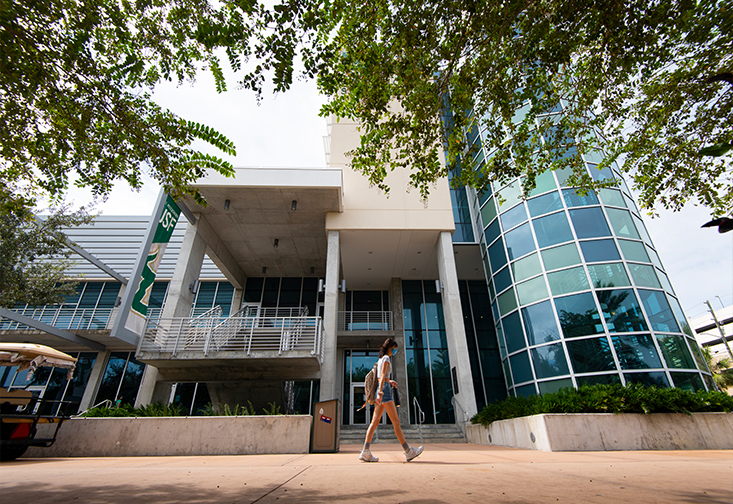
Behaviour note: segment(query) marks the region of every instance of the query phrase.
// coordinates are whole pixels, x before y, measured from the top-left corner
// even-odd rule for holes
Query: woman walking
[[[410,446],[406,441],[402,431],[395,404],[392,395],[392,387],[398,387],[397,382],[391,379],[391,356],[397,353],[398,344],[393,338],[389,338],[381,345],[379,353],[380,358],[377,367],[377,374],[379,381],[375,398],[375,407],[371,423],[367,432],[364,447],[358,459],[368,462],[378,462],[378,458],[370,453],[370,443],[385,410],[393,425],[396,436],[403,448],[408,462],[419,456],[423,451],[422,445],[416,449]]]

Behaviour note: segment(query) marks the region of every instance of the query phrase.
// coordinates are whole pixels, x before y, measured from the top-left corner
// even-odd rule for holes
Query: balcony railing
[[[111,328],[117,308],[84,308],[57,306],[44,306],[42,307],[28,307],[14,310],[15,312],[64,330],[102,330]],[[27,325],[12,320],[0,317],[0,330],[32,330]]]
[[[338,313],[338,331],[391,331],[393,328],[393,317],[391,311],[373,311],[369,312],[363,311],[347,311]]]
[[[322,326],[320,317],[297,316],[293,317],[236,316],[225,318],[200,316],[195,318],[182,318],[160,319],[156,322],[149,322],[139,347],[139,351],[170,353],[173,357],[182,352],[202,352],[206,357],[212,352],[242,352],[248,355],[258,352],[275,352],[279,355],[286,355],[290,352],[306,351],[322,360],[323,342]]]

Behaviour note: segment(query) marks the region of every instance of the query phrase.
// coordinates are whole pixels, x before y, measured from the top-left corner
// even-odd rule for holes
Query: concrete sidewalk
[[[631,503],[733,503],[733,451],[665,451],[550,453],[466,444],[433,444],[425,446],[425,452],[411,463],[406,463],[399,445],[378,444],[371,447],[381,461],[369,464],[358,461],[360,446],[343,444],[338,454],[164,457],[26,459],[0,464],[0,493],[3,503],[183,503],[316,503],[339,502],[401,503]]]

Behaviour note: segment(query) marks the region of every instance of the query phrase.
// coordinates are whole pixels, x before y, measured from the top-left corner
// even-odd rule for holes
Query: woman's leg
[[[371,443],[372,438],[381,419],[385,406],[384,404],[375,404],[372,419],[366,435],[365,443]],[[391,404],[394,405],[393,401]]]
[[[394,401],[390,401],[382,404],[394,427],[395,434],[398,440],[403,447],[407,444],[403,433]]]

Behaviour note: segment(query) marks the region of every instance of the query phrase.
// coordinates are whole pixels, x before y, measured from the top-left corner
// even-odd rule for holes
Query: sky
[[[324,99],[318,93],[314,82],[295,81],[291,90],[283,94],[265,96],[261,103],[257,104],[253,93],[245,90],[232,89],[222,94],[216,94],[212,78],[202,74],[195,85],[187,83],[180,86],[169,84],[159,86],[153,95],[156,102],[185,118],[213,127],[235,143],[237,152],[235,157],[226,156],[207,144],[201,143],[198,148],[228,160],[236,167],[324,167],[326,163],[322,137],[327,134],[326,120],[317,114]],[[703,208],[689,205],[679,212],[657,210],[659,217],[642,216],[686,315],[692,319],[706,314],[708,309],[704,302],[708,299],[716,310],[733,304],[733,232],[719,234],[716,228],[700,228],[709,218],[709,212]],[[150,215],[160,188],[155,181],[147,177],[143,189],[137,193],[124,183],[119,183],[107,200],[96,205],[96,210],[103,215]],[[69,194],[69,203],[76,207],[89,204],[93,199],[88,191],[74,188]]]

